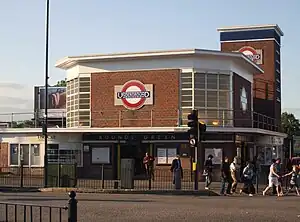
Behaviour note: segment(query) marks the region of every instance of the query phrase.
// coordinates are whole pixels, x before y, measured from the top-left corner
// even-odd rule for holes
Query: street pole
[[[47,128],[48,126],[48,80],[49,78],[48,73],[48,69],[49,49],[49,1],[51,0],[46,0],[46,8],[45,31],[45,79],[45,99],[44,97],[45,103],[44,123],[43,128],[45,153],[44,151],[44,186],[47,187],[48,183],[48,158],[47,154],[48,146],[48,140],[47,142],[48,136]]]

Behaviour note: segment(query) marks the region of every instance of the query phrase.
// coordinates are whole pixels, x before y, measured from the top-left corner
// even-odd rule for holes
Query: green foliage
[[[35,126],[34,121],[30,120],[26,120],[22,121],[14,121],[10,124],[13,125],[10,127],[15,128],[33,128]]]
[[[284,132],[285,133],[289,136],[299,135],[300,133],[300,124],[298,119],[291,113],[284,112],[281,116],[281,125]]]
[[[66,87],[66,83],[67,83],[66,79],[67,81],[66,77],[64,80],[61,80],[57,82],[58,83],[53,86],[57,87]]]

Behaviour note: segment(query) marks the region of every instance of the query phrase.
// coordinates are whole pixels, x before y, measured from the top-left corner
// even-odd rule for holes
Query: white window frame
[[[20,167],[21,165],[21,148],[20,150],[21,145],[29,145],[29,165],[24,165],[24,167],[42,167],[44,166],[43,162],[43,158],[44,158],[42,154],[42,144],[38,143],[29,143],[23,142],[25,143],[9,143],[9,147],[8,164],[10,167]],[[31,151],[32,145],[37,145],[39,146],[39,150],[40,164],[36,165],[32,165],[31,162],[31,156],[32,152]],[[17,165],[13,164],[11,164],[11,145],[17,145],[18,149],[18,163]]]
[[[177,148],[171,147],[163,147],[157,146],[156,149],[156,153],[157,165],[171,165],[173,160],[176,158],[177,152]],[[158,159],[159,159],[158,155],[158,151],[159,149],[164,150],[166,154],[164,158],[165,158],[166,161],[162,163],[160,162],[159,164]],[[173,150],[174,151],[175,149],[175,156],[169,156],[169,150]]]

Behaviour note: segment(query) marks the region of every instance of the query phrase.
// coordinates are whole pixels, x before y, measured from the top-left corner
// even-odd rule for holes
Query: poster
[[[222,162],[222,157],[223,157],[222,153],[222,149],[220,148],[206,148],[205,151],[205,159],[207,159],[208,155],[212,155],[214,158],[212,160],[213,164],[221,164]]]
[[[47,97],[48,99],[47,103],[48,113],[48,117],[53,118],[58,118],[65,117],[66,109],[66,87],[48,87]],[[46,105],[45,100],[45,88],[43,87],[39,87],[38,95],[37,95],[36,99],[38,99],[38,108],[40,117],[43,117],[45,110]]]
[[[157,148],[157,160],[158,162],[156,163],[161,164],[166,164],[167,162],[167,149],[163,148]]]
[[[92,163],[95,164],[109,164],[110,162],[110,148],[108,147],[103,147],[99,148],[92,148]]]
[[[168,157],[168,161],[167,159],[168,164],[171,164],[174,158],[175,160],[177,153],[177,149],[175,148],[169,148],[167,149]]]

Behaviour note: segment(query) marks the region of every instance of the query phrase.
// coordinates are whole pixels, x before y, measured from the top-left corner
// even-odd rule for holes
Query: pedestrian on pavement
[[[171,168],[170,169],[173,174],[173,182],[174,186],[175,184],[176,179],[180,179],[176,177],[178,177],[178,176],[182,178],[183,178],[183,171],[181,163],[180,157],[178,154],[175,159],[173,159],[171,166]]]
[[[223,195],[230,195],[231,193],[232,180],[230,170],[230,166],[228,157],[226,157],[225,156],[224,161],[221,166],[221,189],[220,194]],[[225,189],[227,183],[226,193],[225,194]]]
[[[208,190],[210,185],[212,181],[212,175],[213,163],[212,161],[213,157],[210,153],[210,155],[208,155],[207,160],[206,160],[204,165],[205,169],[204,168],[203,176],[205,176],[205,189]]]
[[[143,163],[145,167],[147,178],[150,179],[154,180],[154,162],[155,158],[152,156],[147,153],[149,152],[145,153],[145,157],[143,159]]]
[[[268,177],[269,183],[268,185],[263,192],[263,196],[265,196],[266,192],[274,186],[272,185],[275,185],[277,193],[278,196],[282,196],[279,189],[279,183],[278,178],[280,178],[280,176],[277,171],[278,169],[276,167],[276,160],[275,162],[271,164],[270,169],[269,175]]]
[[[230,165],[231,176],[233,181],[232,186],[231,193],[235,193],[236,191],[236,190],[238,183],[238,173],[240,166],[238,164],[238,157],[234,157],[234,159],[232,163]]]
[[[284,175],[283,176],[283,177],[290,176],[291,176],[291,177],[288,190],[287,191],[286,196],[294,187],[295,189],[297,196],[299,196],[300,195],[299,192],[299,186],[297,182],[297,178],[299,171],[300,170],[298,170],[296,165],[293,165],[292,167],[292,171]]]
[[[255,187],[254,189],[253,183],[254,171],[252,163],[249,160],[246,164],[246,166],[243,170],[243,172],[242,176],[244,185],[242,189],[240,190],[240,194],[244,193],[243,192],[249,195],[249,196],[253,196],[255,192]]]

